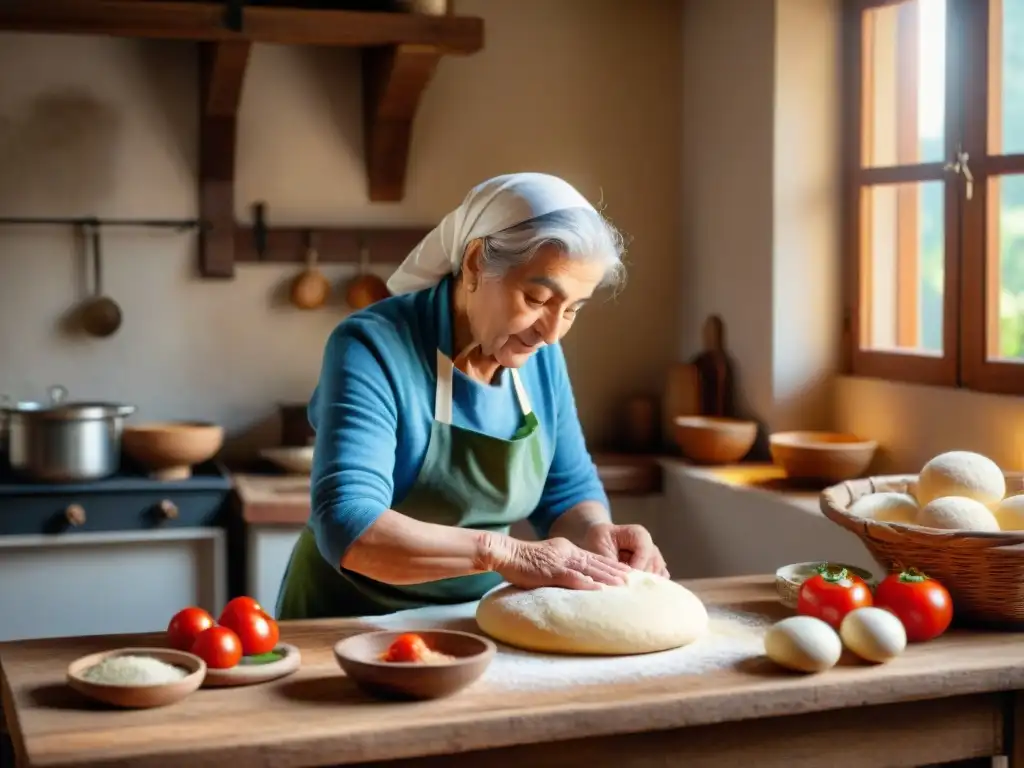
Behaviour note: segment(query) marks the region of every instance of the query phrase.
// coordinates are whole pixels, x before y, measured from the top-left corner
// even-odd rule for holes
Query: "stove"
[[[48,534],[78,532],[119,532],[188,527],[221,526],[233,484],[228,472],[219,462],[210,461],[194,467],[192,476],[186,479],[164,481],[151,478],[138,468],[125,463],[116,475],[99,480],[70,483],[40,482],[14,474],[8,467],[0,471],[0,535]]]

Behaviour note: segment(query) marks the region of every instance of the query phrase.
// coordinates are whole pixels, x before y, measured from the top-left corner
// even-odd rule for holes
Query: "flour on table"
[[[639,655],[614,657],[555,655],[526,652],[498,644],[498,653],[480,681],[476,684],[502,690],[538,690],[639,681],[650,679],[697,674],[730,667],[746,659],[764,655],[763,638],[772,621],[762,615],[732,611],[708,605],[709,629],[693,643],[673,650]],[[435,606],[376,617],[366,617],[363,621],[385,630],[404,630],[451,629],[481,634],[474,618],[478,602],[449,606]]]

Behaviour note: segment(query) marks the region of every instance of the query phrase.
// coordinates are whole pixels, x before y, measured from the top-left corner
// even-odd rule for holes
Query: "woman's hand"
[[[616,586],[624,584],[626,576],[630,570],[629,566],[615,559],[580,548],[564,537],[533,542],[508,539],[508,551],[497,556],[491,568],[512,585],[526,589],[552,586],[583,590],[598,590],[602,584]]]
[[[621,562],[635,569],[653,573],[666,577],[670,576],[664,559],[648,531],[641,525],[618,525],[607,522],[599,522],[589,526],[583,535],[582,545],[587,550]]]

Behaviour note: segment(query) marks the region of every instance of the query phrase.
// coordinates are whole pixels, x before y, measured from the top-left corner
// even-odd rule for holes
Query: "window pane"
[[[862,192],[862,234],[860,268],[861,348],[941,356],[943,349],[943,309],[945,250],[944,217],[945,182],[931,181],[920,183],[891,184],[868,187]]]
[[[1024,154],[1024,44],[1024,0],[990,0],[990,51],[989,154]]]
[[[1009,175],[990,179],[988,187],[988,219],[987,238],[988,264],[988,355],[989,359],[1013,360],[1024,363],[1024,175]]]
[[[944,157],[946,0],[908,0],[904,2],[868,10],[864,14],[862,94],[863,163],[868,167],[903,165],[942,161]]]

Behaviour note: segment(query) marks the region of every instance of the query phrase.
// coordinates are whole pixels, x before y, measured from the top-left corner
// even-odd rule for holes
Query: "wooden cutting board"
[[[663,423],[662,432],[665,446],[674,445],[674,426],[676,417],[698,415],[702,413],[701,384],[700,370],[697,365],[685,363],[675,363],[668,370],[662,408]]]

